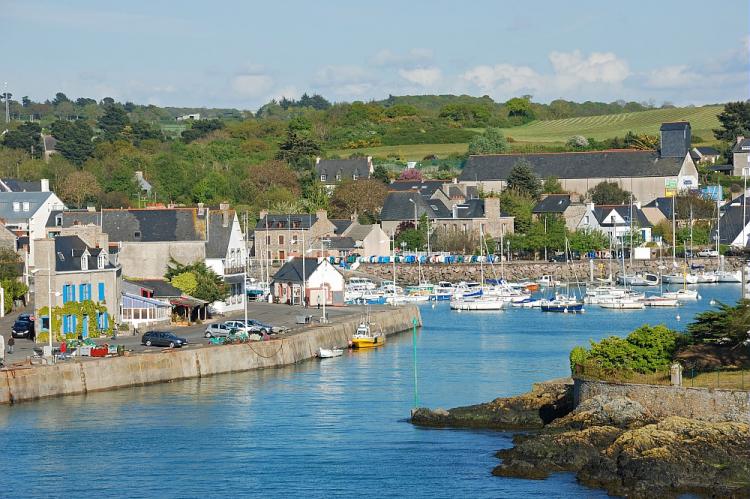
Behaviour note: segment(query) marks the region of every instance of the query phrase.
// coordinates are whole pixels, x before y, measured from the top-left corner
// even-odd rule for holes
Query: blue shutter
[[[70,301],[75,302],[76,300],[76,288],[74,285],[70,285],[69,287],[70,291]]]
[[[67,303],[68,299],[68,290],[69,286],[67,285],[63,285],[63,291],[62,296],[63,304]]]
[[[103,326],[102,329],[108,329],[109,325],[109,319],[108,314],[107,312],[103,312],[102,315],[102,322]]]
[[[89,335],[89,327],[88,329],[89,323],[87,314],[83,316],[82,331],[82,337],[86,339]]]
[[[92,288],[91,284],[86,284],[86,298],[87,300],[91,300],[92,298],[92,291],[91,293]]]
[[[63,315],[62,319],[63,331],[64,334],[68,332],[69,332],[69,315]]]
[[[105,301],[105,284],[104,282],[100,282],[99,284],[98,282],[98,289],[99,301],[101,302]]]
[[[80,284],[79,287],[79,297],[80,301],[86,300],[85,299],[85,284]]]
[[[77,316],[75,315],[71,315],[71,327],[70,331],[71,333],[75,333],[77,328]]]

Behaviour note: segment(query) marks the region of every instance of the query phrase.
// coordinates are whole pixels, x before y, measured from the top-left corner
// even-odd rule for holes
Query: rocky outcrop
[[[694,494],[718,497],[750,497],[750,425],[743,422],[702,421],[674,416],[657,418],[638,402],[622,396],[598,395],[582,402],[573,411],[566,383],[557,382],[536,385],[532,391],[517,397],[497,399],[490,403],[447,410],[420,409],[414,413],[412,421],[419,425],[495,428],[506,429],[541,428],[537,431],[514,436],[514,447],[496,453],[503,462],[493,470],[493,474],[499,476],[534,479],[543,479],[556,472],[574,472],[584,485],[606,489],[611,494],[632,497],[675,497],[681,494]]]
[[[432,410],[425,408],[416,409],[412,414],[411,421],[415,425],[438,427],[466,427],[504,429],[538,429],[573,410],[572,380],[560,380],[535,385],[532,391],[516,397],[498,398],[491,402],[445,410],[441,409]]]

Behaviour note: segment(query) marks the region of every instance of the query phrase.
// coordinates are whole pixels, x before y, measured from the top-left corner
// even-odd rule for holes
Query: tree
[[[569,239],[569,246],[571,250],[581,254],[585,254],[589,252],[601,250],[608,247],[609,241],[608,236],[599,231],[593,230],[586,230],[578,229],[570,234]]]
[[[748,340],[748,330],[750,330],[750,300],[739,300],[735,306],[719,303],[718,310],[707,310],[696,315],[693,322],[687,326],[687,332],[693,343],[700,343],[737,345]]]
[[[198,281],[195,274],[188,271],[186,271],[181,273],[174,276],[171,280],[171,284],[180,290],[184,293],[188,295],[193,295],[196,291],[198,287]]]
[[[290,129],[287,133],[285,141],[280,144],[276,159],[285,161],[297,169],[303,169],[311,164],[311,159],[321,154],[321,147],[315,140],[306,135]]]
[[[550,176],[545,178],[543,182],[543,193],[550,194],[563,193],[564,191],[561,184],[559,180],[556,176]]]
[[[508,188],[515,191],[528,196],[535,200],[538,199],[542,191],[542,182],[533,170],[530,163],[522,158],[515,164],[508,177],[507,182]]]
[[[103,134],[105,140],[114,140],[120,137],[125,127],[129,125],[130,121],[124,108],[118,104],[113,104],[105,106],[103,115],[99,119],[97,123]]]
[[[721,124],[721,128],[712,130],[716,139],[728,142],[734,142],[737,136],[750,136],[750,102],[746,101],[744,102],[732,102],[725,104],[724,109],[718,116],[718,119]]]
[[[55,97],[52,102],[53,105],[56,106],[62,103],[66,102],[70,102],[69,98],[62,92],[55,93]]]
[[[136,145],[145,140],[153,140],[164,141],[164,135],[159,127],[155,125],[143,121],[139,121],[132,124],[132,135],[134,144]]]
[[[0,248],[0,280],[14,280],[22,276],[23,272],[23,262],[18,254],[10,248]]]
[[[407,181],[422,181],[423,177],[421,171],[416,168],[405,168],[401,173],[398,180]]]
[[[210,120],[199,120],[194,122],[191,127],[181,132],[181,138],[185,143],[189,143],[206,136],[213,131],[224,129],[225,125],[223,121],[216,119]]]
[[[296,174],[289,166],[286,162],[277,160],[270,160],[259,164],[248,167],[246,177],[241,184],[243,189],[255,195],[268,190],[274,187],[279,187],[284,188],[297,195],[301,193],[300,184],[299,180]]]
[[[92,200],[96,200],[101,193],[101,188],[95,176],[89,172],[85,171],[74,171],[64,178],[57,187],[57,191],[62,199],[71,204],[79,208],[83,206],[86,201]]]
[[[588,190],[588,196],[595,205],[613,205],[626,204],[630,202],[632,196],[630,192],[623,189],[615,182],[603,182]]]
[[[509,117],[518,117],[526,121],[532,121],[535,117],[531,104],[530,98],[524,97],[516,97],[508,100],[505,104]]]
[[[41,134],[41,126],[35,122],[25,122],[14,130],[7,131],[3,140],[3,144],[7,147],[15,149],[20,149],[33,154],[33,157],[39,157],[42,151]]]
[[[390,184],[390,179],[387,168],[383,165],[378,165],[374,167],[374,171],[372,177],[373,178],[381,181],[385,184]]]
[[[195,290],[191,296],[211,303],[224,300],[228,295],[227,286],[219,276],[202,261],[187,265],[182,264],[171,258],[165,277],[170,282],[179,275],[187,273],[191,274],[195,277],[196,283]],[[189,278],[184,279],[189,281]]]
[[[375,218],[379,214],[388,191],[387,187],[383,183],[378,180],[372,179],[364,180],[346,180],[337,185],[331,197],[330,204],[333,218],[349,218],[354,214],[361,215],[369,215]]]
[[[568,139],[566,146],[573,149],[580,150],[585,149],[589,147],[589,140],[585,137],[580,135],[576,135]]]
[[[532,210],[535,204],[534,200],[528,196],[513,190],[505,190],[499,195],[501,212],[507,213],[514,217],[514,232],[519,233],[525,233],[530,229],[532,222]]]
[[[475,136],[470,142],[468,148],[468,154],[491,154],[504,153],[509,151],[509,147],[507,141],[499,128],[487,128],[484,134]]]
[[[79,165],[86,161],[92,154],[94,150],[93,137],[93,131],[89,125],[83,121],[79,120],[72,122],[58,120],[51,125],[52,135],[57,139],[56,150],[66,159],[74,163]]]

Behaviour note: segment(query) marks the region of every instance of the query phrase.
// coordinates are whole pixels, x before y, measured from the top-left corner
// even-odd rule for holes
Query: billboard
[[[678,187],[678,179],[665,179],[665,197],[673,197],[677,195]]]

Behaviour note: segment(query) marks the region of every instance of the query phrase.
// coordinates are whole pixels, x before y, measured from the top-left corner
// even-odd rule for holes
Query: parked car
[[[222,324],[229,329],[234,329],[238,332],[252,332],[249,326],[245,324],[243,320],[229,320],[231,321],[226,321]]]
[[[20,314],[16,319],[11,329],[11,333],[12,337],[17,338],[30,338],[33,334],[35,326],[33,318],[30,314]]]
[[[710,257],[717,257],[719,256],[719,252],[717,250],[713,249],[703,249],[697,253],[698,257],[705,257],[703,258]]]
[[[148,331],[142,336],[141,343],[146,346],[167,346],[172,348],[181,347],[187,344],[188,340],[185,338],[179,337],[171,332],[155,331]]]
[[[229,335],[233,331],[235,331],[235,328],[229,327],[223,323],[216,323],[208,325],[205,331],[204,336],[205,338],[224,337]]]
[[[262,322],[257,320],[249,319],[248,322],[250,326],[250,331],[253,332],[266,333],[266,334],[283,332],[287,330],[287,328],[282,326],[273,326]]]

